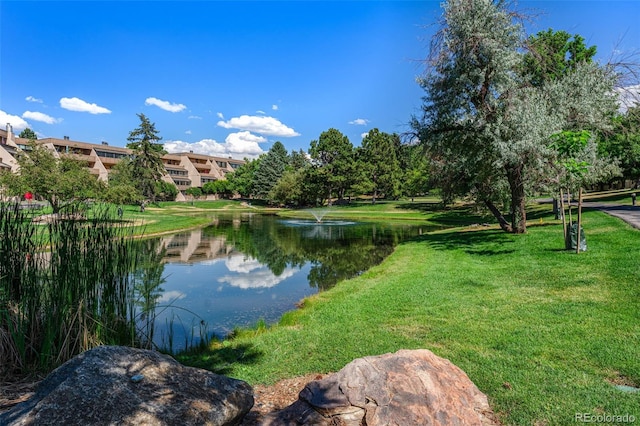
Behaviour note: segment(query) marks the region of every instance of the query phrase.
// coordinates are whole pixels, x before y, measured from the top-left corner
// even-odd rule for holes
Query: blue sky
[[[128,133],[140,124],[136,113],[143,113],[155,124],[168,152],[192,151],[218,156],[253,157],[268,150],[278,139],[290,150],[308,150],[311,141],[330,128],[337,128],[358,146],[363,134],[374,127],[389,133],[406,131],[411,115],[419,109],[423,92],[414,80],[422,71],[420,60],[427,55],[428,44],[441,11],[439,1],[208,1],[1,1],[0,6],[0,124],[11,123],[17,133],[27,125],[41,137],[68,137],[78,141],[125,146]],[[584,36],[588,44],[598,46],[598,59],[605,62],[612,56],[640,51],[640,1],[520,1],[517,9],[540,14],[528,27],[529,34],[550,28]]]

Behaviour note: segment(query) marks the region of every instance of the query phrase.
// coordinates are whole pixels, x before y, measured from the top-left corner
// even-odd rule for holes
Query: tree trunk
[[[510,186],[511,194],[512,220],[512,232],[518,234],[526,233],[526,200],[524,184],[522,177],[522,165],[507,167],[507,178]]]
[[[52,213],[54,214],[58,214],[60,210],[60,206],[58,200],[56,196],[51,196],[48,200],[52,209]]]
[[[498,221],[501,228],[503,230],[510,233],[513,231],[511,226],[498,209],[490,200],[484,200],[485,205],[486,205],[494,216]]]

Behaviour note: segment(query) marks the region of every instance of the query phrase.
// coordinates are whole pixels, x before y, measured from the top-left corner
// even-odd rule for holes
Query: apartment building
[[[176,201],[186,201],[185,192],[190,187],[201,187],[208,182],[225,179],[225,175],[244,164],[244,161],[230,158],[216,157],[189,152],[183,153],[166,154],[162,158],[165,168],[164,181],[175,184],[179,191]],[[87,165],[91,174],[106,182],[112,167],[122,159],[131,155],[132,151],[127,148],[111,146],[106,142],[99,144],[93,144],[71,140],[66,135],[63,139],[53,138],[38,139],[36,142],[49,149],[58,157],[65,154],[72,154]],[[0,130],[0,168],[16,172],[19,168],[15,157],[27,147],[28,140],[14,135],[11,125],[7,123],[6,130]]]

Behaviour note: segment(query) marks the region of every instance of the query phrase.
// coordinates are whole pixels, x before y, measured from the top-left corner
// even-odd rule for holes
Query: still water
[[[158,238],[149,242],[149,246],[162,261],[143,273],[151,284],[147,295],[155,307],[153,340],[159,346],[175,350],[196,343],[202,335],[223,337],[237,327],[251,327],[261,320],[268,324],[276,323],[284,312],[293,310],[301,299],[336,285],[338,281],[358,275],[385,258],[397,243],[430,230],[426,226],[361,223],[342,221],[289,220],[271,216],[246,214],[242,215],[222,215],[214,217],[210,226]]]

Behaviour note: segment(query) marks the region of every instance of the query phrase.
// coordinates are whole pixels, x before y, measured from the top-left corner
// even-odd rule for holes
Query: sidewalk
[[[583,202],[583,208],[591,208],[600,210],[610,215],[621,219],[629,224],[636,229],[640,229],[640,206],[622,205],[617,205],[595,202]],[[571,204],[575,206],[577,204],[573,203]]]

